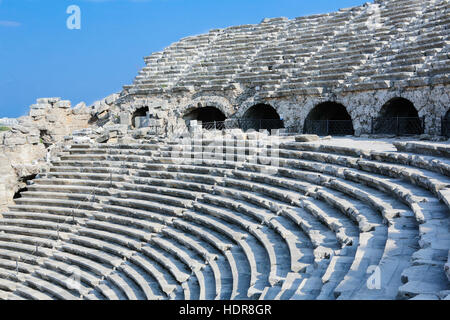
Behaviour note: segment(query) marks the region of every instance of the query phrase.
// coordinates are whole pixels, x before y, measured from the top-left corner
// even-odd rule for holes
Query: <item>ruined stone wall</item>
[[[45,158],[47,151],[43,144],[27,144],[10,146],[2,145],[0,147],[0,213],[5,211],[8,205],[12,204],[15,193],[26,186],[26,180],[39,173],[42,168],[45,164]]]
[[[182,117],[193,109],[208,106],[219,108],[227,117],[240,117],[251,107],[260,103],[268,104],[275,108],[287,126],[302,126],[308,114],[317,104],[327,101],[337,102],[345,106],[352,118],[356,135],[371,132],[371,119],[378,116],[383,105],[393,98],[402,97],[412,102],[420,117],[425,116],[425,133],[437,135],[440,131],[440,119],[449,109],[449,88],[450,82],[448,62],[450,43],[450,5],[448,0],[387,0],[339,10],[335,12],[291,19],[283,18],[266,19],[259,24],[238,26],[214,30],[206,34],[184,38],[162,51],[145,58],[146,66],[140,71],[133,84],[125,87],[118,102],[122,111],[132,114],[138,108],[147,106],[156,124],[182,124]]]
[[[412,102],[417,110],[420,117],[425,117],[425,134],[440,135],[441,118],[448,112],[450,105],[450,86],[442,85],[439,86],[414,88],[396,88],[380,90],[353,92],[341,92],[318,95],[301,95],[289,97],[267,98],[261,98],[251,95],[244,97],[231,94],[225,96],[207,95],[173,95],[164,99],[160,97],[144,97],[138,98],[134,97],[128,101],[122,100],[121,104],[122,110],[131,114],[137,109],[144,107],[149,107],[150,113],[155,119],[154,125],[180,125],[185,122],[181,117],[194,109],[209,106],[217,107],[229,118],[241,118],[250,107],[261,103],[271,105],[285,121],[285,126],[299,125],[300,131],[309,113],[314,107],[323,102],[332,101],[344,105],[352,118],[356,136],[371,133],[372,118],[379,116],[382,107],[390,100],[394,98],[404,98]]]
[[[63,140],[64,136],[69,135],[72,131],[88,127],[91,116],[90,110],[84,103],[78,104],[75,108],[71,109],[71,102],[66,100],[62,100],[58,98],[42,98],[37,100],[37,103],[31,106],[28,117],[21,119],[21,124],[39,130],[39,135],[43,143],[48,144],[52,144]]]
[[[26,181],[46,167],[47,161],[53,150],[64,146],[65,141],[74,132],[82,130],[93,130],[100,125],[111,124],[117,120],[114,111],[114,103],[118,96],[114,94],[87,107],[85,103],[80,103],[73,108],[70,101],[53,98],[43,98],[37,99],[37,103],[30,106],[30,111],[28,115],[17,119],[17,124],[12,125],[9,131],[0,132],[0,212],[13,202],[13,197],[15,193],[26,186]]]

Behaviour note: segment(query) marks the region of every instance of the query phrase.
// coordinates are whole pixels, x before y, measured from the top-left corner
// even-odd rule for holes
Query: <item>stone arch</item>
[[[383,134],[408,135],[413,135],[422,134],[424,130],[422,119],[419,118],[419,113],[414,104],[408,99],[401,97],[394,97],[386,102],[380,109],[378,119],[374,120],[373,129],[374,133]]]
[[[282,117],[278,114],[277,110],[270,105],[268,104],[260,103],[255,105],[254,105],[247,109],[244,114],[242,118],[249,119],[257,119],[282,120]]]
[[[326,101],[318,104],[310,111],[305,120],[304,127],[304,133],[323,135],[353,135],[354,133],[353,122],[351,116],[344,105],[340,103],[332,101]]]
[[[135,128],[141,127],[136,122],[137,117],[138,118],[144,117],[148,118],[149,116],[149,108],[148,106],[145,106],[138,108],[132,113],[131,122],[132,120],[132,126]]]

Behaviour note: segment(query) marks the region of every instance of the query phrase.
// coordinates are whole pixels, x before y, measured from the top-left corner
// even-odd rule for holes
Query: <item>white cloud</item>
[[[117,2],[121,0],[83,0],[86,2],[92,2],[96,3],[105,2]],[[149,2],[154,0],[123,0],[121,1],[130,2]],[[3,0],[0,0],[0,4],[1,2]]]
[[[17,27],[21,26],[21,23],[20,22],[12,21],[0,20],[0,27]]]

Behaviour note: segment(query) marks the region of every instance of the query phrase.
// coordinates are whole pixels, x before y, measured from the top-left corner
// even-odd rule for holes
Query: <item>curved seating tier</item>
[[[450,185],[449,160],[441,157],[411,154],[409,149],[398,152],[372,152],[314,144],[286,143],[267,151],[248,144],[243,147],[232,144],[213,154],[206,140],[204,148],[187,153],[184,147],[170,142],[138,145],[75,145],[65,150],[46,172],[41,173],[0,220],[0,299],[150,299],[381,299],[441,297],[450,287],[445,271],[450,245],[450,208],[445,195]],[[380,271],[380,289],[369,289],[368,283],[373,280],[370,269]],[[231,161],[220,161],[224,151],[237,156]]]

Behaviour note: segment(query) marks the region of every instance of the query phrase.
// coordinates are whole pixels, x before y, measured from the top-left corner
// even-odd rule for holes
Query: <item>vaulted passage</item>
[[[450,121],[450,109],[449,109],[446,114],[444,118],[445,120]]]
[[[386,118],[406,117],[415,118],[419,118],[418,113],[414,106],[414,104],[408,100],[403,98],[394,98],[386,103],[381,109],[380,116]]]
[[[22,177],[19,181],[20,182],[19,186],[20,186],[19,190],[14,194],[13,199],[18,199],[22,198],[22,192],[26,192],[28,191],[28,187],[27,186],[29,181],[31,181],[35,179],[37,175],[36,174],[32,174],[32,175]]]
[[[40,139],[41,143],[43,143],[45,147],[46,148],[50,147],[54,142],[52,137],[48,131],[49,130],[40,130]]]
[[[374,133],[383,134],[407,135],[422,134],[424,131],[423,124],[423,120],[419,117],[418,112],[411,101],[403,98],[395,98],[388,101],[381,109],[379,118],[375,119],[373,125],[373,129]]]
[[[257,130],[266,130],[279,129],[284,128],[284,123],[277,111],[271,106],[266,104],[258,104],[248,109],[244,115],[242,122],[242,126],[244,130],[248,130],[252,129]]]
[[[335,102],[325,102],[318,105],[310,111],[305,121],[304,132],[309,134],[326,135],[353,135],[354,133],[353,125],[351,117],[343,105]]]
[[[149,112],[149,108],[147,107],[142,107],[144,108],[140,108],[135,111],[132,116],[132,124],[134,128],[139,128],[145,126],[144,124],[145,120],[141,120],[142,118],[146,118],[147,120],[147,115]]]
[[[189,122],[193,120],[201,121],[204,129],[221,129],[223,126],[223,121],[225,121],[226,117],[224,113],[219,109],[215,107],[204,107],[202,108],[198,108],[186,114],[183,118],[186,122],[187,125],[189,125]],[[217,124],[218,121],[222,124]]]

